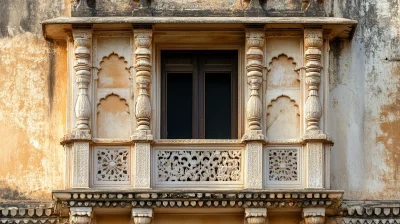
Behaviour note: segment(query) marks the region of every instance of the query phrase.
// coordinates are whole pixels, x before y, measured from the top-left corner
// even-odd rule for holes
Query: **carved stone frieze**
[[[269,171],[268,176],[270,181],[297,181],[299,177],[298,176],[299,171],[298,162],[298,150],[294,149],[270,149],[268,151]]]
[[[89,147],[90,147],[88,142],[76,142],[74,143],[73,152],[73,183],[72,187],[75,188],[89,188]]]
[[[321,132],[319,124],[320,119],[322,115],[322,108],[320,102],[319,93],[318,93],[321,80],[321,73],[322,67],[321,58],[322,54],[321,49],[323,45],[323,33],[322,29],[305,29],[304,32],[305,61],[305,68],[306,74],[305,81],[308,85],[308,97],[306,101],[305,108],[305,115],[307,122],[307,127],[306,136],[308,131],[317,132]]]
[[[187,150],[171,151],[158,150],[157,153],[157,178],[159,182],[173,182],[208,181],[242,181],[242,171],[241,167],[242,163],[242,154],[241,150],[231,150],[227,151],[223,150],[209,151],[191,151]]]
[[[323,188],[324,186],[324,164],[325,158],[324,147],[323,143],[313,142],[311,142],[307,144],[307,159],[308,163],[307,170],[307,187],[310,188]]]
[[[133,192],[107,191],[100,192],[98,191],[87,191],[85,194],[80,191],[73,192],[69,191],[57,191],[53,192],[53,197],[65,206],[70,207],[79,207],[87,205],[101,207],[119,207],[148,208],[194,208],[210,207],[215,208],[296,208],[319,207],[325,207],[336,210],[339,206],[341,202],[343,193],[342,191],[295,191],[279,191],[279,192],[264,190],[256,190],[252,191],[248,190],[226,190],[220,191],[216,190],[206,191],[189,191],[183,190],[169,191],[165,190],[148,190],[146,191],[140,190]]]
[[[73,207],[71,208],[70,209],[70,223],[73,224],[89,224],[91,223],[92,215],[92,208],[90,207]]]
[[[75,108],[75,114],[77,121],[75,131],[81,132],[84,137],[90,133],[89,121],[91,116],[91,105],[88,94],[88,90],[91,78],[91,57],[92,35],[92,31],[89,29],[77,29],[73,30],[75,62],[74,66],[76,73],[76,80],[78,88],[78,94],[76,103]],[[76,136],[80,136],[77,133]]]
[[[129,149],[123,148],[95,148],[96,172],[96,181],[116,181],[118,182],[123,181],[129,181],[130,178],[129,173]]]
[[[152,33],[152,29],[134,29],[134,41],[136,49],[135,54],[136,83],[138,92],[137,95],[135,109],[135,114],[137,122],[137,126],[136,133],[132,136],[133,140],[142,140],[146,141],[153,140],[150,129],[151,109],[150,95],[151,75],[152,77],[151,70],[152,65],[151,62],[151,53]]]
[[[150,143],[141,142],[137,142],[136,144],[135,142],[135,164],[134,162],[135,167],[134,172],[135,170],[134,186],[137,188],[149,188],[151,187],[150,182],[151,176],[150,172],[151,156],[151,147]]]
[[[252,189],[262,189],[263,178],[262,175],[262,170],[263,166],[262,161],[263,160],[262,155],[262,147],[263,147],[261,142],[253,141],[249,142],[247,142],[245,150],[246,156],[245,155],[246,161],[246,174],[245,188]]]
[[[250,93],[250,97],[247,102],[246,109],[247,126],[243,141],[256,140],[264,140],[261,127],[262,109],[262,104],[259,93],[260,87],[262,83],[262,78],[263,74],[264,66],[263,58],[264,56],[262,48],[265,42],[265,34],[263,29],[248,29],[246,32],[246,48],[247,46],[246,58],[247,82]]]

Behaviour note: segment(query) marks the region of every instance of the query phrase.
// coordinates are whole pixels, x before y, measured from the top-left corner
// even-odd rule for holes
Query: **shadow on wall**
[[[3,181],[0,181],[0,201],[3,200],[29,200],[31,199],[21,194],[16,188],[12,188]]]

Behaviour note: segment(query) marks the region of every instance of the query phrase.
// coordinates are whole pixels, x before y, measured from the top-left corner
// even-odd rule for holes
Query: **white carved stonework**
[[[105,181],[126,182],[130,180],[129,171],[129,149],[125,148],[96,148],[95,151],[96,175],[96,181],[101,182]]]
[[[298,150],[294,149],[272,149],[268,151],[269,170],[268,177],[269,181],[297,181],[299,177],[298,175],[299,171],[298,160]]]
[[[88,142],[74,142],[73,161],[73,182],[72,187],[75,188],[89,188],[89,147],[90,147]]]
[[[310,188],[324,188],[324,163],[325,159],[324,150],[324,144],[322,143],[314,142],[311,142],[307,143],[307,164],[308,162],[307,171],[307,187]]]
[[[91,57],[92,35],[92,31],[89,29],[74,29],[73,33],[75,52],[75,60],[74,67],[76,71],[76,82],[79,90],[75,107],[75,114],[77,121],[75,129],[76,132],[81,132],[85,134],[90,134],[89,122],[91,115],[91,105],[88,94],[88,90],[91,78]]]
[[[248,29],[246,32],[246,46],[247,50],[246,55],[246,62],[247,78],[248,86],[250,93],[250,97],[247,102],[246,109],[247,126],[245,135],[243,137],[243,141],[254,140],[264,140],[261,127],[262,109],[262,104],[259,93],[260,87],[262,83],[262,79],[264,66],[263,59],[264,56],[262,48],[264,46],[265,38],[265,34],[263,29]]]
[[[149,188],[151,187],[150,182],[151,177],[150,173],[151,155],[151,147],[150,143],[141,142],[137,142],[136,144],[135,142],[135,151],[134,149],[135,155],[135,169],[134,186],[137,188]]]
[[[245,217],[248,224],[264,224],[266,220],[267,214],[267,209],[265,208],[245,208]]]
[[[325,208],[304,208],[303,211],[303,216],[305,224],[323,224],[325,221]]]
[[[153,216],[153,209],[149,208],[133,208],[132,211],[132,216],[134,223],[135,224],[150,224],[152,220]]]
[[[89,224],[91,223],[92,215],[92,208],[90,207],[71,207],[70,210],[70,223],[73,224]]]
[[[262,155],[262,148],[263,146],[261,142],[256,141],[246,142],[245,154],[246,162],[245,168],[246,167],[246,174],[245,188],[250,189],[262,189],[262,166],[263,168],[262,160],[263,162]]]
[[[175,182],[206,181],[241,181],[242,177],[241,162],[242,164],[242,154],[241,150],[223,151],[188,151],[184,150],[174,151],[160,151],[157,152],[157,162],[158,182]]]
[[[305,108],[305,115],[307,122],[307,132],[321,132],[319,124],[320,119],[322,115],[322,109],[318,92],[321,80],[321,73],[322,67],[321,58],[322,54],[321,49],[323,45],[323,36],[322,29],[305,29],[304,32],[305,61],[305,68],[306,74],[305,81],[308,85],[308,97],[306,101]]]
[[[140,140],[149,141],[153,139],[150,129],[151,109],[150,95],[151,75],[152,77],[151,70],[152,65],[151,62],[151,53],[152,33],[152,29],[134,29],[134,40],[136,49],[135,53],[136,84],[138,89],[135,107],[135,115],[137,122],[137,126],[136,133],[132,136],[133,140]]]

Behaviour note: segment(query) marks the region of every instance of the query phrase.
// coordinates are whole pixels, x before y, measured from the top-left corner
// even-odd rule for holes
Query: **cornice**
[[[120,192],[122,191],[105,191],[99,190],[89,191],[79,190],[67,191],[53,191],[53,198],[65,207],[75,207],[86,206],[93,207],[131,207],[135,208],[146,207],[154,208],[167,207],[171,208],[188,207],[195,207],[199,208],[204,207],[239,208],[256,207],[265,208],[296,208],[319,207],[330,208],[337,209],[340,205],[343,193],[342,191],[327,191],[323,190],[317,191],[269,191],[257,190],[251,191],[247,190],[211,191],[199,190],[195,191],[177,190],[176,191],[166,190],[130,191]]]

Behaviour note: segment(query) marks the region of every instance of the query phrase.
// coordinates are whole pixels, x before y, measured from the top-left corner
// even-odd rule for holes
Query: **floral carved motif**
[[[158,180],[163,182],[182,181],[242,181],[241,168],[242,154],[240,150],[230,150],[228,151],[157,151]]]
[[[274,181],[298,181],[298,153],[296,149],[272,149],[274,150],[269,150],[268,154],[269,160],[269,180]]]
[[[129,181],[129,151],[126,149],[97,149],[96,152],[97,170],[96,177],[97,181]]]

